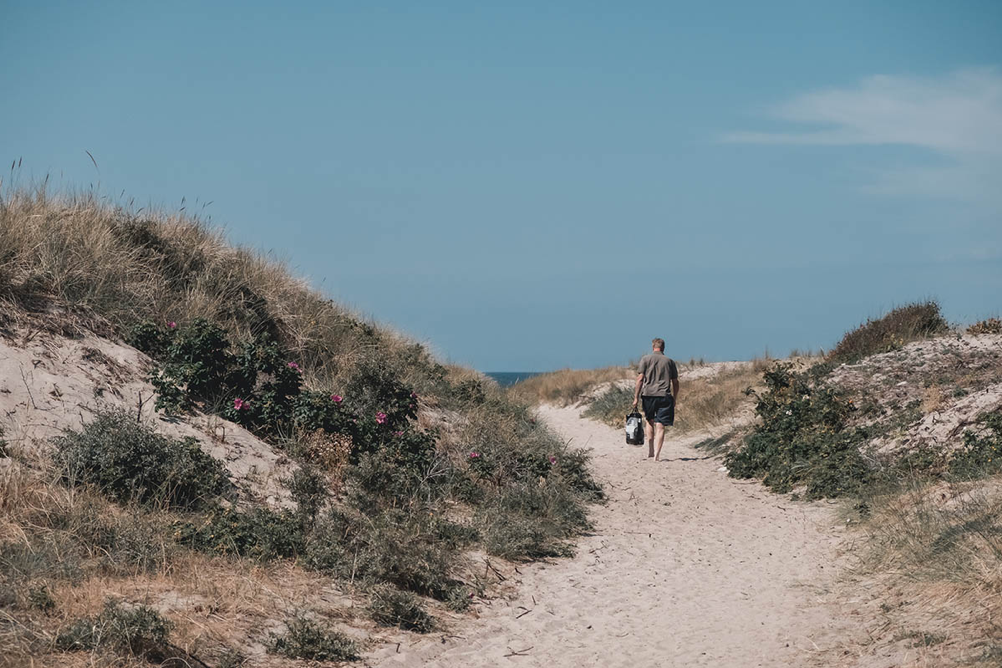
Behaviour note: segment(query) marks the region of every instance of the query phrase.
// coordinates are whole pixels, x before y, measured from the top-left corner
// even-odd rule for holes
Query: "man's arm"
[[[677,402],[679,390],[679,381],[677,377],[671,380],[672,388],[672,395]]]
[[[644,375],[642,373],[638,375],[635,384],[635,388],[633,404],[634,409],[638,405],[640,394],[644,379]]]

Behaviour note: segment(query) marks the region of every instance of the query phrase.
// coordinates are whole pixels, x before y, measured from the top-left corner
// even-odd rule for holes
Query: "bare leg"
[[[660,452],[661,452],[665,436],[665,426],[660,423],[655,423],[654,427],[656,444],[656,452],[654,456],[655,461],[660,461]]]
[[[654,423],[650,420],[645,420],[645,427],[644,425],[646,440],[649,447],[649,453],[648,457],[650,458],[655,456],[655,428]]]

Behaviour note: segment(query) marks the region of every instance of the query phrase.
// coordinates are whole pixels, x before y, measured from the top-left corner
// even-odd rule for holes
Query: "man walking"
[[[679,389],[678,371],[675,362],[664,355],[665,341],[659,337],[652,340],[652,352],[641,359],[638,368],[633,405],[635,410],[642,397],[643,412],[646,418],[645,431],[646,439],[649,446],[649,457],[659,462],[666,427],[674,424],[675,403]]]

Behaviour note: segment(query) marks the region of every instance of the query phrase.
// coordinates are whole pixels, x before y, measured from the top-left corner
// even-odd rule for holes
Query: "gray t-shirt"
[[[645,376],[641,391],[641,396],[652,396],[663,397],[670,394],[670,381],[678,378],[678,373],[676,363],[661,352],[653,352],[641,358],[638,367],[638,374]]]

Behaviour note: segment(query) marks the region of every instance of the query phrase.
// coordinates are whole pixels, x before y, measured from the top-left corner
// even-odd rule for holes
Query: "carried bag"
[[[638,412],[635,411],[627,415],[625,428],[626,434],[626,440],[627,444],[636,445],[643,445],[645,437],[643,423],[643,416]]]

